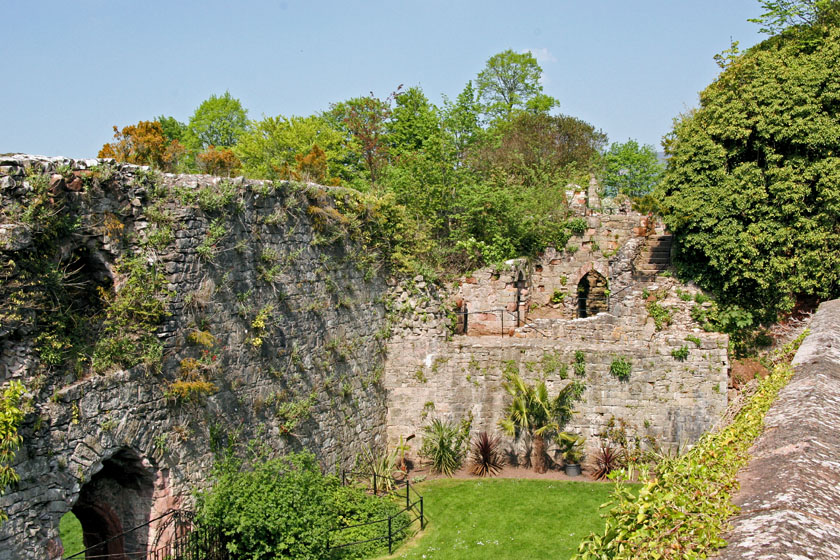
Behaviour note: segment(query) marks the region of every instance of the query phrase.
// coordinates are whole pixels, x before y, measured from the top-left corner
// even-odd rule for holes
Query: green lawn
[[[415,487],[423,495],[428,523],[423,534],[396,552],[391,558],[468,560],[475,559],[513,560],[568,559],[575,552],[580,541],[592,531],[604,530],[599,506],[607,501],[614,485],[597,483],[512,479],[459,480],[446,479],[426,482]]]
[[[73,513],[69,512],[60,519],[60,535],[64,548],[64,552],[63,556],[66,557],[81,551],[84,549],[81,524]]]

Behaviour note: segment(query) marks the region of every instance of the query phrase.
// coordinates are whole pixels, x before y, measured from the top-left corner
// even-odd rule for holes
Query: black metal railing
[[[425,529],[425,520],[423,496],[419,494],[411,484],[409,478],[400,479],[368,472],[357,472],[342,470],[341,479],[343,485],[351,484],[355,481],[363,480],[370,483],[370,488],[375,496],[396,498],[400,501],[404,500],[405,505],[400,510],[380,519],[354,525],[336,528],[330,531],[330,550],[360,545],[378,541],[387,541],[388,553],[392,553],[395,542],[402,538],[413,524],[419,521],[420,530]],[[383,529],[381,535],[362,540],[337,544],[333,544],[335,539],[334,535],[339,535],[343,532],[371,525],[382,525]]]
[[[135,558],[149,560],[230,560],[223,535],[218,531],[194,527],[194,513],[189,511],[172,509],[163,514],[127,531],[111,537],[70,556],[65,557],[64,560],[118,559],[123,560]],[[127,551],[123,550],[109,552],[112,543],[125,542],[125,537],[149,530],[152,523],[156,523],[155,529],[156,537],[150,544],[144,539],[140,539],[142,550]]]

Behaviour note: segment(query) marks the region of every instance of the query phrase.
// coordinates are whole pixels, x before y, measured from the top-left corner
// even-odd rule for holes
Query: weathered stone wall
[[[75,506],[103,521],[123,510],[112,495],[121,484],[139,488],[124,500],[146,504],[145,510],[120,520],[123,529],[189,499],[191,490],[207,485],[215,450],[256,438],[279,450],[312,449],[326,469],[350,465],[362,447],[384,443],[385,405],[381,382],[384,360],[384,281],[357,264],[356,247],[329,220],[336,217],[322,188],[195,176],[155,176],[138,167],[25,156],[0,157],[0,257],[13,261],[32,251],[38,231],[21,217],[33,185],[26,172],[45,173],[53,180],[47,203],[58,210],[60,200],[80,219],[72,235],[56,241],[52,258],[61,264],[82,249],[87,256],[84,269],[74,280],[93,287],[125,283],[117,265],[131,255],[141,255],[149,266],[165,272],[168,317],[155,333],[164,346],[161,371],[148,370],[142,364],[127,370],[115,368],[105,374],[75,373],[41,363],[36,346],[38,327],[9,311],[0,332],[0,380],[22,379],[32,394],[32,409],[21,428],[24,442],[13,465],[22,479],[0,498],[0,505],[11,517],[0,528],[0,559],[59,558],[58,526],[60,517]],[[184,359],[195,359],[203,377],[216,386],[212,394],[196,399],[173,399],[170,384],[184,374]],[[133,457],[134,479],[103,476],[126,462],[119,457]],[[231,196],[220,203],[203,195],[226,192]],[[210,342],[196,343],[196,333],[211,334]],[[76,501],[88,489],[87,506]]]
[[[518,372],[529,380],[545,378],[552,395],[575,377],[573,364],[576,350],[585,354],[585,395],[569,428],[588,437],[590,449],[597,444],[593,436],[604,429],[611,417],[621,418],[637,429],[637,435],[654,437],[664,448],[693,442],[720,417],[727,405],[728,337],[703,331],[689,316],[696,290],[664,275],[653,282],[632,282],[611,300],[611,312],[583,319],[565,319],[533,301],[523,326],[494,333],[491,328],[483,336],[451,334],[451,317],[446,317],[447,301],[457,301],[488,293],[494,288],[510,297],[512,285],[522,270],[528,285],[533,289],[532,269],[517,261],[505,269],[481,269],[469,277],[476,280],[454,288],[450,295],[430,292],[407,283],[395,288],[398,300],[402,300],[400,323],[412,327],[399,330],[389,341],[385,380],[388,395],[388,438],[392,444],[412,434],[420,435],[423,425],[435,416],[456,421],[472,413],[474,430],[496,431],[507,398],[501,386],[505,370]],[[671,322],[658,331],[645,306],[654,298],[671,313]],[[611,362],[621,356],[633,363],[629,381],[620,381],[609,373]],[[555,257],[549,256],[538,262],[540,283],[557,280],[549,276],[552,265],[556,274],[565,274],[570,269],[545,263]],[[672,353],[684,347],[689,351],[685,360],[676,359]],[[629,257],[622,262],[630,262],[635,251],[628,251]],[[628,237],[626,245],[636,238]]]
[[[731,521],[731,528],[724,537],[728,545],[715,557],[721,559],[770,559],[789,558],[832,559],[840,558],[840,431],[840,299],[821,304],[811,321],[810,332],[793,359],[794,374],[788,385],[782,389],[765,416],[763,433],[756,441],[750,451],[752,458],[748,466],[739,473],[740,490],[732,501],[742,509]]]

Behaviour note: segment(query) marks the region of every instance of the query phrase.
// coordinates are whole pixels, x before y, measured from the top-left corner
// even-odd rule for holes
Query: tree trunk
[[[546,472],[547,468],[545,458],[545,443],[544,438],[540,435],[533,435],[532,462],[535,472],[542,474]]]

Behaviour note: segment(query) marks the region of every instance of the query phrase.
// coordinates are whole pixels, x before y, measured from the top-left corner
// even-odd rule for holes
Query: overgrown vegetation
[[[358,489],[342,486],[336,477],[322,475],[313,454],[300,453],[272,459],[260,457],[248,462],[228,456],[214,467],[212,488],[197,494],[196,522],[199,527],[221,532],[226,538],[228,551],[238,558],[261,560],[292,558],[309,560],[364,558],[383,550],[382,541],[341,549],[330,550],[330,545],[369,539],[382,536],[383,524],[372,524],[336,534],[339,541],[331,541],[331,530],[381,519],[397,513],[400,508],[393,502],[373,497]],[[407,515],[396,515],[393,522],[400,530],[408,524]],[[404,531],[397,536],[399,541],[406,536]]]
[[[736,473],[748,462],[750,446],[762,430],[764,416],[779,391],[790,379],[792,372],[789,361],[804,335],[779,353],[773,373],[760,383],[756,392],[728,426],[716,433],[705,435],[689,452],[678,458],[663,457],[656,467],[655,477],[645,468],[640,469],[639,476],[644,485],[637,495],[626,484],[619,484],[608,506],[610,510],[606,515],[606,529],[600,534],[593,533],[582,542],[575,560],[652,558],[675,559],[705,558],[714,550],[725,545],[721,533],[727,520],[736,510],[729,498],[737,488]],[[626,480],[635,477],[631,469],[619,477]]]
[[[4,385],[0,394],[0,495],[4,494],[7,486],[19,480],[19,476],[12,466],[16,452],[23,441],[18,431],[18,428],[24,417],[24,404],[22,399],[26,389],[21,382],[12,379],[8,384]],[[7,519],[7,514],[0,509],[0,523]]]
[[[837,140],[840,136],[840,105],[837,100],[840,77],[835,70],[840,59],[840,11],[836,2],[796,2],[765,2],[764,29],[779,33],[740,54],[735,46],[720,62],[725,70],[700,94],[700,107],[681,116],[665,144],[670,163],[664,179],[664,219],[675,236],[675,263],[680,273],[716,295],[721,308],[739,308],[749,326],[774,320],[780,312],[790,311],[797,299],[837,297],[840,293],[840,233],[835,226],[840,207],[837,188],[840,160],[837,156]]]
[[[625,356],[617,356],[612,361],[609,368],[609,374],[621,381],[625,382],[629,380],[632,368],[631,362]]]

